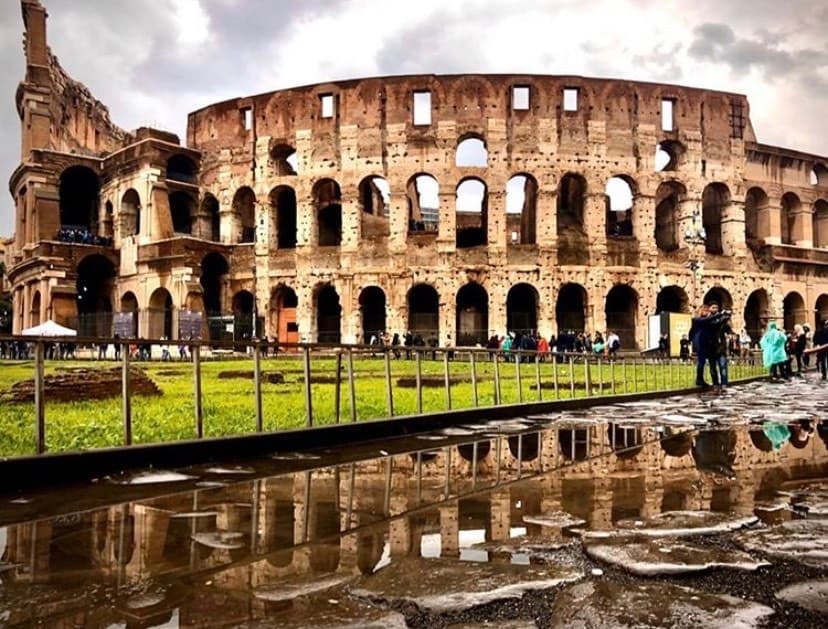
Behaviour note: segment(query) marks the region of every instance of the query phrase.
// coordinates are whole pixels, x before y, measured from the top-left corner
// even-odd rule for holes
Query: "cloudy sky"
[[[184,134],[187,112],[219,100],[327,80],[386,74],[470,72],[576,74],[674,83],[747,93],[758,141],[828,155],[828,1],[819,0],[419,0],[415,2],[363,0],[41,0],[49,12],[49,43],[67,71],[109,106],[114,122],[129,130],[149,124]],[[19,124],[13,104],[15,87],[23,76],[22,25],[18,0],[0,0],[0,174],[5,182],[19,160]],[[11,196],[0,195],[0,234],[10,234],[13,223]]]

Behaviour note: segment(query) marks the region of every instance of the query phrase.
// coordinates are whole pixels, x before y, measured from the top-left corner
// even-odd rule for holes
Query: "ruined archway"
[[[702,224],[705,231],[705,252],[709,254],[720,255],[724,253],[722,224],[727,212],[731,197],[729,189],[724,183],[714,182],[705,187],[702,194]]]
[[[122,238],[133,236],[140,234],[141,224],[141,204],[139,194],[133,189],[128,189],[122,197],[120,207],[120,234]]]
[[[209,328],[209,337],[212,341],[224,337],[225,323],[221,318],[224,313],[225,285],[229,269],[229,265],[225,257],[215,252],[207,255],[202,259],[200,281],[203,291],[203,304]]]
[[[437,231],[439,223],[439,184],[436,178],[428,174],[422,173],[409,178],[406,188],[408,211],[408,232],[432,232]]]
[[[521,244],[535,244],[536,240],[537,206],[538,184],[533,176],[526,174],[518,174],[508,180],[506,190],[506,208],[507,230],[509,243],[514,245]]]
[[[251,243],[255,242],[255,235],[256,229],[255,215],[256,197],[254,192],[250,187],[244,186],[237,190],[233,198],[232,205],[232,218],[233,222],[232,233],[232,242],[239,243]]]
[[[202,199],[200,215],[199,217],[200,225],[199,231],[202,238],[216,242],[220,241],[220,206],[216,197],[207,192]]]
[[[635,192],[635,183],[629,176],[612,176],[607,182],[605,189],[606,208],[605,217],[607,235],[613,237],[633,236],[634,232],[633,221],[633,211]]]
[[[556,303],[556,322],[559,333],[567,331],[578,332],[584,331],[586,327],[587,293],[583,286],[573,283],[568,283],[561,286]]]
[[[128,336],[135,339],[138,335],[139,306],[137,298],[133,292],[129,291],[122,295],[120,302],[120,314],[131,314],[131,332]]]
[[[686,147],[680,142],[672,140],[664,140],[657,145],[654,164],[656,172],[676,171],[685,163]]]
[[[270,326],[271,333],[276,335],[276,341],[284,343],[299,343],[297,316],[298,299],[294,290],[287,286],[281,285],[273,290],[269,304]]]
[[[410,289],[407,296],[408,314],[408,330],[415,335],[419,335],[424,340],[432,337],[439,338],[439,295],[433,286],[426,284],[417,284]]]
[[[341,340],[341,311],[340,298],[335,288],[330,284],[326,284],[317,287],[314,297],[314,302],[316,319],[317,343],[324,343],[339,344]]]
[[[792,291],[787,294],[783,301],[783,315],[784,329],[787,331],[793,331],[795,324],[808,324],[808,314],[806,309],[804,300],[798,292]]]
[[[197,167],[194,161],[185,155],[181,154],[171,156],[167,161],[166,170],[166,179],[172,181],[177,181],[192,184],[197,184]]]
[[[240,290],[233,296],[232,303],[234,339],[249,339],[256,337],[255,320],[255,298],[252,292],[245,290]]]
[[[676,285],[672,285],[663,288],[659,291],[656,301],[656,315],[662,312],[689,313],[691,309],[688,296],[684,289]]]
[[[781,230],[780,239],[782,244],[794,245],[803,238],[803,229],[801,211],[801,202],[798,196],[791,192],[786,192],[781,199],[781,209],[780,224]]]
[[[557,194],[557,221],[558,263],[562,265],[570,265],[587,264],[589,260],[589,253],[584,220],[587,189],[586,180],[580,175],[568,172],[560,181]]]
[[[456,190],[456,247],[464,248],[487,245],[488,198],[486,185],[482,180],[475,178],[467,178],[460,182]]]
[[[605,302],[605,312],[607,332],[615,332],[619,336],[622,348],[637,348],[636,330],[638,307],[638,295],[633,288],[625,284],[617,284],[608,292]]]
[[[32,297],[30,308],[30,319],[29,326],[38,326],[41,322],[41,295],[40,291],[36,291]]]
[[[714,286],[708,290],[703,299],[703,304],[708,305],[713,303],[717,303],[721,309],[732,310],[733,306],[733,299],[730,293],[724,288],[720,286]]]
[[[644,441],[642,431],[640,427],[632,426],[626,426],[614,423],[607,424],[607,437],[614,452],[619,459],[628,460],[633,459],[644,449]]]
[[[359,303],[362,322],[362,343],[369,343],[372,337],[379,339],[386,329],[386,297],[384,291],[380,288],[376,286],[370,286],[365,288],[360,292],[359,299]]]
[[[271,191],[269,196],[272,215],[272,223],[276,228],[275,243],[278,249],[294,249],[297,244],[297,202],[295,190],[288,186],[278,186]]]
[[[148,308],[148,322],[147,337],[153,339],[159,339],[163,338],[170,339],[173,337],[173,311],[174,309],[172,296],[167,289],[162,287],[155,290],[150,297]]]
[[[340,246],[342,238],[342,222],[341,189],[339,185],[335,180],[326,178],[320,180],[314,185],[312,193],[316,214],[319,246]]]
[[[482,137],[474,134],[470,134],[462,137],[457,146],[455,158],[455,165],[458,167],[468,167],[485,168],[488,164],[488,154],[486,144]]]
[[[770,235],[769,230],[769,199],[764,190],[758,187],[753,187],[748,190],[746,194],[744,207],[745,215],[745,236],[746,244],[752,247],[756,247],[766,238]]]
[[[390,230],[389,222],[390,208],[390,188],[387,181],[379,176],[374,175],[364,178],[360,183],[358,189],[361,211],[362,235],[363,239],[370,239],[389,236]]]
[[[168,194],[169,207],[172,223],[174,233],[180,235],[188,235],[192,233],[193,221],[194,215],[195,201],[191,195],[182,191],[175,191]]]
[[[656,208],[655,213],[655,235],[656,245],[659,250],[667,252],[675,251],[679,246],[679,208],[686,195],[686,187],[678,181],[668,181],[660,184],[656,192],[655,199]]]
[[[828,201],[819,198],[813,205],[813,245],[817,248],[828,248]]]
[[[524,333],[534,333],[537,329],[539,296],[537,290],[531,285],[527,283],[520,283],[513,286],[508,292],[506,301],[507,311],[507,327],[509,331]]]
[[[71,166],[63,171],[60,176],[59,187],[59,199],[60,227],[64,229],[76,229],[94,232],[97,226],[100,183],[98,175],[90,168],[83,166]]]
[[[479,343],[484,345],[488,335],[488,293],[481,285],[475,282],[469,282],[459,289],[456,298],[456,312],[457,346],[472,346]]]
[[[294,147],[287,144],[277,144],[270,150],[270,158],[273,169],[277,176],[295,176],[298,172],[298,157]]]
[[[560,451],[564,458],[573,461],[578,461],[586,459],[589,453],[589,430],[586,428],[558,428],[558,440]]]
[[[111,333],[112,315],[112,293],[116,272],[114,265],[109,259],[101,255],[95,254],[83,258],[77,268],[77,279],[76,283],[78,323],[77,327],[78,335],[88,337],[107,336]]]
[[[770,315],[769,310],[769,305],[770,301],[767,293],[765,289],[759,289],[753,291],[748,298],[744,310],[744,316],[745,328],[753,343],[757,343],[763,334]]]

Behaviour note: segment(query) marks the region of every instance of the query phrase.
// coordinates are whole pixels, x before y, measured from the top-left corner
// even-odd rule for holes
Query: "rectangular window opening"
[[[564,88],[563,93],[563,110],[573,112],[578,110],[578,100],[579,92],[578,88]]]
[[[413,99],[413,123],[417,126],[423,126],[432,124],[431,99],[431,92],[425,91],[414,92]]]
[[[745,124],[744,108],[742,102],[733,100],[731,103],[730,124],[731,128],[731,137],[735,139],[743,139]]]
[[[246,131],[252,130],[253,124],[253,111],[251,107],[241,108],[241,116],[243,127]]]
[[[334,96],[331,94],[324,94],[320,96],[321,113],[321,117],[327,119],[333,118],[335,113],[334,102]]]
[[[674,112],[674,107],[675,101],[672,99],[662,99],[661,104],[661,127],[663,131],[675,131]]]
[[[514,86],[512,90],[512,106],[513,110],[524,111],[530,109],[530,88],[527,86]]]

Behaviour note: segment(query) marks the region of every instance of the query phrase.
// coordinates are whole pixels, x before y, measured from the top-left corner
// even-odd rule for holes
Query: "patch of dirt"
[[[445,380],[444,376],[423,376],[421,379],[421,386],[427,388],[441,388],[445,386]],[[404,377],[397,380],[397,385],[403,388],[416,388],[416,377]],[[465,378],[457,376],[451,376],[449,380],[452,385],[470,382],[470,377]]]
[[[75,401],[89,399],[103,399],[121,396],[121,367],[108,369],[94,369],[84,368],[66,369],[52,375],[47,375],[44,380],[44,394],[47,401]],[[130,367],[130,380],[131,394],[150,396],[163,394],[155,382],[150,379],[141,368]],[[12,402],[32,402],[34,398],[34,379],[17,382],[0,396],[1,400]]]
[[[254,380],[254,370],[232,370],[230,371],[222,371],[218,373],[218,379],[222,380],[229,379],[239,379]],[[274,384],[283,384],[285,381],[284,375],[279,372],[262,372],[261,376],[263,382]]]

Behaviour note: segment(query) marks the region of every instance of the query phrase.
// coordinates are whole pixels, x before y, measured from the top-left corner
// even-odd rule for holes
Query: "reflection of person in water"
[[[818,424],[817,429],[817,433],[824,443],[827,449],[828,447],[828,421],[823,421]]]
[[[737,438],[735,432],[731,430],[704,430],[697,435],[693,444],[692,453],[698,471],[706,472],[731,478],[735,477],[733,466],[736,456],[736,446]]]
[[[812,424],[809,420],[801,420],[790,425],[790,434],[789,441],[794,447],[800,449],[805,447],[808,443],[811,435],[814,431]]]

